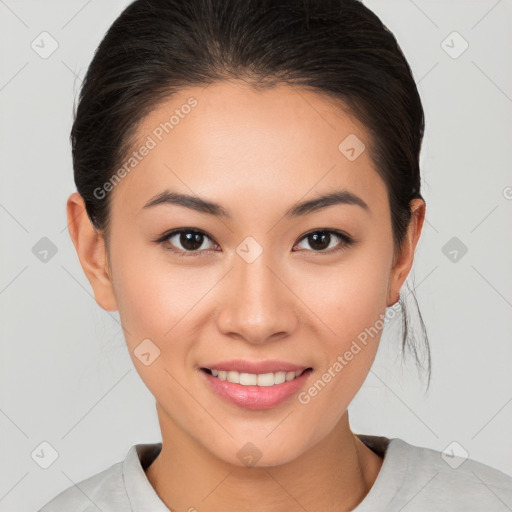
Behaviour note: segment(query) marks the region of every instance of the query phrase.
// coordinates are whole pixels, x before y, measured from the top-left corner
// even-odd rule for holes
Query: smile
[[[222,381],[226,381],[244,386],[254,386],[269,387],[291,381],[303,374],[308,369],[296,371],[280,371],[268,373],[257,374],[234,371],[226,371],[214,369],[203,368],[204,371],[217,378]]]
[[[235,406],[246,409],[259,410],[270,409],[287,401],[304,387],[312,374],[314,368],[291,369],[269,372],[267,363],[267,369],[266,373],[249,373],[244,371],[211,369],[202,366],[199,372],[202,376],[207,387],[217,396]]]

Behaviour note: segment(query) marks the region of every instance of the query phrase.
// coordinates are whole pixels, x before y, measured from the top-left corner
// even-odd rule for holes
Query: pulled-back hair
[[[411,218],[410,200],[421,197],[419,158],[424,131],[424,111],[411,70],[394,36],[373,12],[357,0],[136,0],[127,7],[111,26],[97,49],[83,81],[71,134],[75,184],[85,202],[87,214],[95,227],[104,233],[108,247],[110,194],[99,195],[94,191],[110,180],[132,149],[137,129],[144,117],[182,88],[233,79],[243,80],[255,88],[262,89],[288,84],[300,86],[340,101],[341,106],[364,125],[369,135],[367,150],[387,188],[389,200],[395,255],[401,250]],[[403,334],[402,349],[408,347],[420,363],[414,340],[408,344],[409,334],[407,312],[401,297]],[[428,356],[428,369],[430,378],[430,354],[425,327],[419,313]]]

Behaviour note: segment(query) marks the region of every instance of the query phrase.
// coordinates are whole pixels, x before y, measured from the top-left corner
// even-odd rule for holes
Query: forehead
[[[135,164],[115,188],[112,196],[123,195],[128,200],[122,202],[139,210],[149,198],[167,189],[214,199],[218,202],[231,202],[247,209],[252,199],[254,208],[261,208],[261,200],[289,204],[335,188],[343,187],[364,198],[366,202],[384,201],[386,194],[385,186],[376,172],[368,150],[371,143],[365,127],[342,108],[343,104],[307,89],[288,86],[277,86],[271,89],[256,90],[246,84],[228,81],[212,83],[206,87],[192,87],[181,90],[156,108],[140,124],[137,131],[137,142],[132,149],[138,153]]]

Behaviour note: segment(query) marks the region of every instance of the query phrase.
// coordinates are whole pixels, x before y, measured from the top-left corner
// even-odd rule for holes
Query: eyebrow
[[[165,191],[151,198],[142,208],[145,209],[164,204],[175,205],[191,209],[198,212],[228,219],[232,219],[231,214],[219,204],[191,195],[164,190]],[[370,214],[370,209],[366,202],[358,196],[346,190],[338,190],[298,204],[289,209],[284,216],[286,218],[301,217],[316,211],[338,204],[357,205]]]

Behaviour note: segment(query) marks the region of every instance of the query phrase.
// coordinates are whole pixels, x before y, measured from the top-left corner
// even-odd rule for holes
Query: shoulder
[[[103,512],[111,512],[123,510],[131,510],[123,480],[123,462],[117,462],[107,469],[83,480],[65,489],[42,507],[38,512],[63,512],[67,511],[80,512],[96,512],[100,510]]]
[[[504,473],[483,463],[467,458],[455,455],[453,449],[442,452],[432,449],[412,445],[400,439],[392,439],[388,447],[390,457],[406,463],[401,489],[395,496],[395,500],[410,511],[417,510],[484,511],[506,511],[512,509],[512,478]]]

